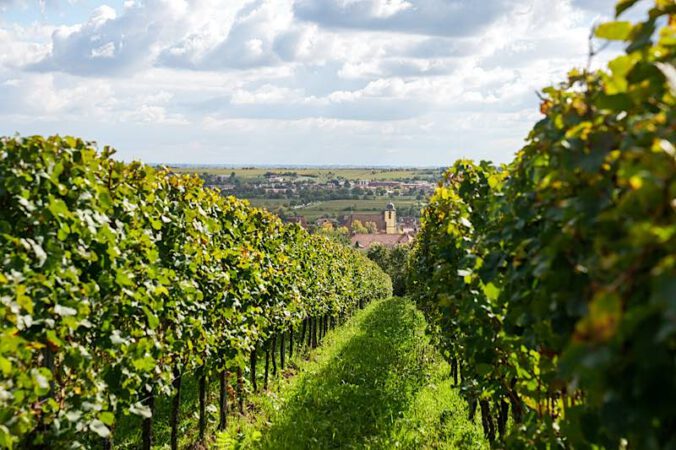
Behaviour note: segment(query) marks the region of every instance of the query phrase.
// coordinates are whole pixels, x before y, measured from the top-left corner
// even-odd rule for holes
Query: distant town
[[[368,248],[376,243],[389,247],[412,242],[420,226],[419,217],[427,199],[434,190],[442,169],[327,168],[323,169],[305,168],[295,169],[235,168],[196,168],[176,167],[174,171],[198,173],[207,186],[219,189],[223,195],[231,195],[248,200],[256,206],[265,208],[281,217],[284,221],[297,223],[302,227],[315,231],[335,234],[357,248]]]

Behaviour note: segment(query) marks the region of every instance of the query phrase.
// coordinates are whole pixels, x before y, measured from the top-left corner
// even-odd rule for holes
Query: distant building
[[[351,230],[354,221],[358,220],[364,225],[368,222],[372,222],[376,225],[377,233],[396,234],[401,233],[397,225],[396,209],[393,203],[388,203],[384,211],[379,214],[365,214],[357,213],[346,216],[341,220],[341,224]]]
[[[414,217],[405,217],[399,220],[398,225],[402,233],[407,233],[413,235],[417,234],[420,227],[420,223],[418,219]]]
[[[402,234],[353,234],[350,239],[353,247],[363,249],[367,249],[374,245],[378,244],[390,248],[398,245],[407,244],[413,241],[412,235],[406,233]]]
[[[335,219],[327,218],[320,218],[316,220],[315,224],[319,227],[323,226],[328,223],[335,227],[339,224],[338,223]]]
[[[396,209],[393,203],[388,203],[384,211],[380,214],[354,214],[347,216],[341,223],[351,229],[354,221],[358,220],[365,224],[368,222],[376,223],[377,233],[372,233],[366,234],[356,233],[351,236],[351,242],[354,247],[364,249],[369,249],[372,245],[379,244],[388,247],[393,247],[397,245],[406,244],[413,240],[415,233],[411,226],[411,232],[403,232],[397,221]]]
[[[387,203],[386,209],[384,213],[385,229],[386,234],[393,234],[398,233],[396,218],[396,209],[393,203]]]
[[[370,187],[375,187],[373,188],[381,187],[385,188],[389,187],[391,188],[395,187],[399,187],[402,183],[395,181],[372,181],[367,185]]]
[[[368,222],[372,222],[376,225],[376,229],[380,232],[384,232],[386,228],[384,214],[363,214],[358,213],[354,214],[351,214],[342,218],[341,224],[352,230],[352,226],[355,221],[360,221],[363,225]]]

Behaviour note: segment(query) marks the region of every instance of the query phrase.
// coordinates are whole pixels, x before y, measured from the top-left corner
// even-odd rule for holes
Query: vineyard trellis
[[[656,0],[643,23],[618,20],[597,26],[596,37],[623,42],[626,52],[609,63],[607,71],[572,70],[563,84],[543,90],[541,112],[546,116],[536,124],[514,162],[505,166],[459,161],[447,171],[423,215],[423,225],[409,263],[409,289],[432,323],[438,342],[448,353],[456,380],[468,400],[472,417],[478,408],[486,436],[494,443],[512,448],[676,448],[676,418],[673,401],[676,396],[676,148],[676,69],[676,7],[672,1]],[[636,0],[621,0],[615,9],[618,17],[635,4]]]
[[[391,295],[390,278],[360,252],[318,235],[311,235],[296,225],[285,225],[276,216],[205,187],[196,176],[177,175],[136,162],[125,163],[112,159],[113,151],[106,146],[100,153],[93,145],[73,137],[8,137],[0,139],[0,320],[0,447],[44,446],[92,447],[96,441],[110,447],[111,432],[120,413],[143,416],[143,446],[151,447],[154,398],[173,395],[172,448],[177,447],[176,428],[182,376],[188,373],[200,374],[200,438],[205,435],[205,378],[217,374],[221,382],[221,428],[226,424],[228,373],[236,374],[241,406],[244,368],[250,363],[255,371],[255,352],[302,325],[316,346],[319,321],[326,326],[369,301]]]

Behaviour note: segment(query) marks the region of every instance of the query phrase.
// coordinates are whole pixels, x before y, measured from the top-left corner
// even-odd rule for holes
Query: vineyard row
[[[609,70],[571,70],[565,83],[543,90],[541,108],[544,118],[536,124],[512,164],[497,167],[485,162],[459,161],[447,171],[424,213],[422,228],[409,261],[408,288],[434,328],[438,343],[449,355],[455,377],[469,403],[471,417],[479,409],[485,434],[496,446],[514,448],[605,448],[656,449],[676,448],[676,269],[676,21],[676,6],[673,1],[656,0],[643,22],[614,21],[597,26],[596,37],[621,42],[627,51],[609,63]],[[618,17],[637,1],[621,0],[615,9]]]
[[[122,163],[111,158],[112,150],[106,147],[100,153],[91,145],[77,138],[37,137],[0,139],[0,343],[0,447],[48,446],[54,448],[92,447],[98,441],[110,446],[111,430],[122,413],[144,417],[144,445],[150,446],[153,398],[175,394],[182,374],[239,373],[271,339],[302,328],[311,337],[370,300],[391,296],[391,281],[378,267],[359,252],[318,235],[311,235],[297,225],[284,225],[276,216],[204,187],[198,177],[180,176],[137,163]]]

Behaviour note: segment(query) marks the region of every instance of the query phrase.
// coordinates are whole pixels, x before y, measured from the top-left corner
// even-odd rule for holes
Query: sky
[[[536,91],[562,80],[569,69],[586,65],[590,27],[612,17],[614,0],[41,0],[0,0],[0,135],[73,135],[117,148],[119,159],[163,163],[210,164],[445,166],[459,158],[486,159],[499,163],[510,161],[540,116]],[[613,54],[612,48],[599,55],[592,63],[601,67]]]

